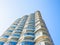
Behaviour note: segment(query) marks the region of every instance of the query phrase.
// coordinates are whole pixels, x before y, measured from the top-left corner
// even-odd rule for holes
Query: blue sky
[[[59,37],[60,31],[60,0],[0,0],[0,37],[8,27],[18,18],[22,17],[24,15],[32,13],[37,10],[39,10],[40,11],[45,22],[48,29],[53,40],[55,45],[59,45],[60,39],[60,35]]]

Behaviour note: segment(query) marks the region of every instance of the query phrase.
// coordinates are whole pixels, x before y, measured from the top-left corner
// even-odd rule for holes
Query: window
[[[45,45],[52,45],[50,43],[46,42],[45,41]]]
[[[19,38],[11,38],[11,41],[18,41]]]
[[[4,43],[5,42],[0,42],[0,45],[3,45]]]
[[[35,27],[31,26],[27,26],[29,27],[26,27],[26,29],[31,30],[35,30]]]
[[[5,38],[6,38],[10,37],[7,35],[2,36]]]
[[[34,35],[34,33],[25,33],[25,35]]]
[[[42,36],[42,32],[39,31],[35,33],[35,37],[40,36]]]
[[[34,42],[24,41],[26,42],[21,42],[21,44],[19,45],[34,45]]]
[[[36,44],[34,45],[41,45],[41,42],[36,42]]]
[[[36,26],[36,30],[40,29],[41,27],[42,26],[38,25]]]
[[[35,22],[36,24],[39,20],[40,22],[40,19],[36,19]]]
[[[43,32],[43,35],[48,36],[47,32],[45,32],[47,31]]]
[[[18,43],[16,42],[9,42],[7,43],[3,44],[5,45],[16,45]]]
[[[26,29],[27,31],[25,32],[32,32],[33,34],[34,30],[32,29]]]
[[[13,34],[13,36],[20,37],[20,34],[16,33],[17,34]]]
[[[16,30],[15,33],[20,33],[22,31],[20,30]]]
[[[34,25],[36,26],[40,25],[40,21],[39,21]]]
[[[17,26],[15,25],[10,26],[13,28],[14,28]]]
[[[12,32],[14,30],[7,30],[8,32]]]
[[[18,28],[17,30],[22,30],[22,28]]]
[[[27,38],[25,36],[24,40],[34,40],[34,38],[33,37]]]
[[[33,21],[29,21],[28,25],[29,24],[35,25],[35,22]]]

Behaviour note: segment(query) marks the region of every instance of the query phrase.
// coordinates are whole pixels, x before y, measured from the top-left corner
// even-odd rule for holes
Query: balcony
[[[34,32],[39,31],[37,30],[42,30],[43,32],[43,30],[47,31],[47,29],[48,28],[39,26],[37,27],[36,28]]]
[[[5,42],[0,42],[0,45],[3,45],[4,43]]]
[[[34,38],[34,35],[30,35],[26,34],[25,33],[24,38],[29,39],[30,38]]]
[[[16,45],[18,43],[16,42],[8,42],[4,43],[4,45]]]
[[[19,44],[20,45],[34,45],[34,42],[28,41],[24,41]]]
[[[13,38],[15,37],[11,38],[7,41],[10,42],[17,42],[19,38]]]

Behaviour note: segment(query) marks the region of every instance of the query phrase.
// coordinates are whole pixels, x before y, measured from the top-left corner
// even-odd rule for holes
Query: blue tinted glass
[[[21,30],[16,30],[16,33],[21,32]]]
[[[34,35],[34,33],[25,33],[25,35]]]
[[[8,32],[12,32],[14,30],[7,30]]]
[[[17,26],[15,25],[10,26],[13,28],[14,28]]]
[[[24,38],[24,40],[34,40],[34,38],[32,37],[30,38]]]
[[[9,42],[5,44],[3,45],[16,45],[18,43],[16,42]]]
[[[6,38],[10,37],[7,35],[2,36],[5,38]]]
[[[35,28],[36,27],[29,26],[25,28],[34,30]]]
[[[13,34],[13,36],[16,36],[20,37],[20,34]]]
[[[26,42],[21,42],[21,45],[34,45],[34,42],[24,41]]]
[[[33,33],[35,29],[27,28],[25,29],[27,30],[31,30]]]
[[[0,42],[0,45],[3,45],[4,43],[5,42]]]

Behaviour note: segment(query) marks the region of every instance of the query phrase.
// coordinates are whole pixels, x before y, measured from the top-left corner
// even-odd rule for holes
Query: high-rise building
[[[50,35],[46,26],[43,19],[42,18],[40,11],[36,11],[36,12],[29,15],[26,15],[21,18],[16,19],[16,21],[4,32],[5,33],[1,35],[0,40],[0,45],[54,45]]]

